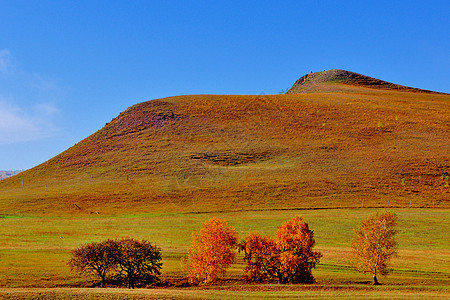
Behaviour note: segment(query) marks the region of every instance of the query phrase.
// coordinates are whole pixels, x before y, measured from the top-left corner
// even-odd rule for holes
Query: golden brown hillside
[[[405,89],[386,89],[352,82],[348,80],[322,80],[320,88],[308,93],[279,95],[246,96],[232,95],[190,95],[153,100],[135,105],[123,112],[99,131],[42,165],[0,182],[0,209],[3,214],[48,214],[57,215],[97,213],[103,214],[182,211],[187,212],[235,210],[343,207],[376,206],[426,206],[449,207],[450,185],[450,95]]]

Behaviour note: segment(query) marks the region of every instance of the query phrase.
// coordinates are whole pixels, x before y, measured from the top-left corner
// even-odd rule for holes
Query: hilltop
[[[4,214],[63,215],[96,213],[107,214],[153,212],[185,212],[343,207],[376,206],[420,207],[425,206],[449,207],[450,137],[450,95],[403,87],[347,71],[333,70],[326,72],[314,73],[299,79],[286,95],[192,95],[164,98],[136,104],[120,114],[100,130],[54,158],[32,169],[0,182],[0,209]]]
[[[340,91],[347,92],[351,92],[354,87],[364,87],[374,89],[409,92],[428,93],[439,93],[437,92],[409,87],[396,84],[349,71],[336,69],[326,71],[307,74],[298,79],[294,84],[287,92],[287,94],[307,93],[314,92],[335,92]]]

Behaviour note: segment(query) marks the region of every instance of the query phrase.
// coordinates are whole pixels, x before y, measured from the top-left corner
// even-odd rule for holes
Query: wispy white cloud
[[[31,109],[26,109],[13,105],[8,101],[0,99],[0,144],[9,144],[43,139],[54,135],[57,130],[49,120],[49,118],[59,111],[52,106],[43,104]]]
[[[35,110],[36,110],[38,114],[46,117],[50,117],[60,113],[60,110],[56,107],[53,105],[49,103],[40,103],[35,106]]]
[[[5,49],[1,49],[3,50],[0,50],[0,73],[3,74],[7,74],[9,70],[10,66],[10,54],[9,50]]]
[[[56,91],[60,89],[60,87],[57,80],[50,78],[48,78],[38,74],[33,74],[29,76],[28,83],[29,87],[38,91],[42,93],[48,92],[52,92]]]
[[[0,144],[10,144],[29,141],[41,140],[53,136],[58,131],[54,123],[54,117],[60,113],[60,110],[53,104],[59,93],[59,88],[56,80],[46,78],[38,74],[19,70],[16,72],[11,72],[14,68],[12,61],[10,52],[5,49],[0,50],[0,76],[0,87],[3,94],[0,94]]]

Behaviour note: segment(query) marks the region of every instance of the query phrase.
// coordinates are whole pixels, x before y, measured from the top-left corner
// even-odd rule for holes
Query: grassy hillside
[[[178,211],[182,212],[342,207],[379,206],[412,207],[449,207],[450,184],[450,95],[389,89],[379,89],[345,82],[341,79],[321,82],[332,89],[338,87],[339,91],[331,92],[324,88],[317,92],[299,94],[247,96],[231,95],[190,95],[153,100],[132,106],[95,133],[71,148],[43,164],[0,182],[0,211],[5,215],[63,215],[96,213],[105,214]]]

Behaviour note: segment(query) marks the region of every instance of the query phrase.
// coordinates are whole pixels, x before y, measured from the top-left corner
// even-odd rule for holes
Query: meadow
[[[42,299],[74,298],[83,295],[89,299],[98,299],[102,298],[119,299],[120,295],[135,299],[147,297],[162,298],[210,299],[239,297],[243,298],[274,297],[292,298],[297,297],[336,297],[340,296],[357,297],[364,295],[375,298],[382,298],[388,295],[400,298],[445,297],[449,295],[450,273],[450,249],[449,245],[450,219],[448,209],[430,209],[416,208],[392,209],[399,217],[398,237],[399,252],[392,262],[392,274],[380,278],[382,287],[371,286],[371,276],[356,272],[351,266],[351,250],[349,246],[354,227],[364,218],[376,210],[368,208],[353,209],[333,209],[235,212],[223,213],[174,213],[73,217],[4,217],[0,219],[0,286],[0,298],[16,298],[42,295]],[[213,287],[169,287],[130,291],[119,289],[89,289],[97,279],[84,277],[70,271],[67,265],[70,255],[70,250],[84,243],[112,238],[131,237],[152,241],[161,247],[163,256],[163,270],[162,279],[176,284],[184,281],[186,274],[180,259],[186,255],[190,244],[192,231],[199,229],[201,224],[213,216],[227,219],[236,228],[242,240],[249,232],[258,231],[264,234],[272,235],[281,223],[296,215],[304,217],[314,231],[316,240],[316,248],[324,254],[322,261],[313,272],[318,283],[311,285],[251,285],[243,282],[243,264],[241,254],[222,282]]]

